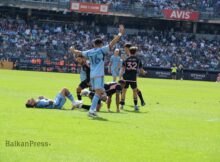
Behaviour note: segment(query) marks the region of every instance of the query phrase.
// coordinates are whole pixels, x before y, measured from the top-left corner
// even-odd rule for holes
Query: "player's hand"
[[[125,30],[124,25],[119,25],[119,34],[120,32],[123,36],[125,34]]]
[[[111,74],[111,70],[109,69],[108,68],[108,73]]]
[[[72,45],[69,49],[72,53],[76,50],[75,49]]]

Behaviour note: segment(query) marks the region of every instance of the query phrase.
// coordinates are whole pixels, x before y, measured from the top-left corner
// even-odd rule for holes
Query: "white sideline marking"
[[[220,118],[212,118],[210,119],[206,120],[209,122],[220,122]]]

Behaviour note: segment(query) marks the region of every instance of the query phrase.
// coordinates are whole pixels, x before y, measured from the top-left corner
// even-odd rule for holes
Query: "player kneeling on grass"
[[[115,94],[116,96],[116,109],[117,107],[116,111],[119,112],[120,112],[119,106],[120,96],[122,90],[125,86],[125,84],[126,84],[124,80],[119,80],[117,84],[117,82],[107,83],[109,84],[104,84],[105,91],[107,96],[107,101],[105,97],[103,97],[102,101],[106,102],[107,104],[108,112],[110,112],[111,103],[112,99],[111,101],[113,95]],[[81,95],[83,96],[87,96],[91,98],[95,95],[95,93],[86,89],[82,91]]]
[[[81,108],[89,109],[90,106],[84,105],[83,106],[82,101],[75,101],[71,93],[70,92],[67,88],[63,88],[57,95],[55,99],[54,100],[48,99],[42,96],[41,96],[36,100],[32,98],[27,100],[26,105],[26,107],[29,108],[40,108],[57,109],[62,109],[62,108],[66,101],[66,97],[71,101],[72,105],[72,109],[75,108]]]

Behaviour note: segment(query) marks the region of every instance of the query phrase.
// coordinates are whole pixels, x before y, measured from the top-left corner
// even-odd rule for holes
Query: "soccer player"
[[[172,68],[171,66],[171,71],[172,79],[174,80],[178,79],[176,77],[177,73],[177,69],[178,69],[176,65],[177,64],[173,64]]]
[[[128,58],[130,55],[130,49],[132,45],[130,43],[126,43],[124,46],[124,49],[125,53],[127,56]],[[141,102],[141,105],[144,106],[145,104],[145,100],[144,102],[143,96],[141,90],[137,88],[137,94]],[[122,107],[123,109],[123,106]]]
[[[115,54],[111,56],[109,66],[108,72],[112,74],[113,80],[113,82],[116,82],[117,78],[119,75],[119,73],[121,65],[121,59],[119,55],[119,51],[120,53],[119,49],[115,49],[114,53]]]
[[[104,85],[105,91],[107,95],[107,108],[109,113],[110,111],[111,104],[112,98],[112,97],[115,93],[116,98],[115,96],[116,102],[116,111],[119,112],[120,112],[119,106],[120,96],[121,93],[123,88],[125,87],[126,83],[124,80],[119,80],[117,84],[117,82],[113,82],[105,84]],[[90,91],[86,89],[82,91],[81,95],[84,96],[88,96],[92,99],[95,94],[95,93]],[[106,99],[103,99],[103,101],[106,101]]]
[[[103,97],[104,93],[104,57],[113,47],[120,39],[121,37],[125,32],[124,26],[122,25],[119,26],[119,31],[118,35],[114,37],[114,38],[108,45],[104,46],[103,45],[103,41],[100,39],[96,39],[94,42],[94,48],[87,51],[82,51],[84,52],[75,49],[74,47],[70,47],[70,51],[76,55],[76,56],[81,55],[89,59],[90,63],[90,70],[91,68],[90,76],[90,80],[92,88],[95,92],[95,95],[92,100],[92,104],[90,108],[89,113],[88,115],[91,117],[95,117],[97,116],[96,112],[96,108],[99,100]]]
[[[76,61],[80,64],[81,67],[80,72],[80,78],[81,82],[77,88],[76,90],[77,92],[77,96],[78,100],[81,100],[82,99],[80,94],[83,89],[90,87],[90,68],[89,64],[86,59],[86,58],[81,55],[80,55],[76,57]]]
[[[67,88],[63,88],[57,95],[54,100],[48,99],[46,97],[42,96],[38,97],[38,99],[36,100],[32,98],[28,99],[26,103],[26,107],[29,108],[40,108],[57,109],[62,109],[62,108],[66,101],[66,97],[67,98],[71,101],[72,105],[72,109],[76,107],[81,108],[81,107],[87,109],[88,109],[88,107],[87,105],[83,106],[82,103],[82,101],[75,101],[72,95],[68,89]]]
[[[220,74],[219,72],[217,77],[216,82],[220,82]]]
[[[126,84],[123,90],[122,89],[121,106],[122,109],[125,103],[125,97],[127,89],[130,85],[133,90],[133,94],[134,108],[137,112],[139,109],[137,103],[137,74],[139,70],[141,74],[145,75],[146,73],[142,67],[142,64],[140,59],[138,59],[137,55],[136,57],[137,47],[131,46],[129,52],[130,50],[130,57],[127,58],[123,63],[123,67],[120,73],[119,79],[122,79],[122,74],[123,76],[123,78],[126,82]]]

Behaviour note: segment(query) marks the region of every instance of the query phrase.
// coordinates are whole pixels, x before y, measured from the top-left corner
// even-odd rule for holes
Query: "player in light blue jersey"
[[[119,55],[119,51],[120,53],[119,49],[115,49],[114,54],[115,55],[112,55],[110,59],[108,72],[112,74],[113,80],[113,82],[116,82],[118,75],[119,77],[119,73],[121,66],[121,59]]]
[[[76,56],[81,55],[89,59],[90,63],[90,70],[91,68],[90,75],[90,80],[92,89],[95,91],[95,95],[92,100],[92,104],[89,111],[89,116],[94,117],[98,116],[97,115],[95,111],[97,106],[98,101],[103,97],[104,93],[104,57],[113,47],[120,39],[120,38],[125,32],[124,26],[120,24],[119,29],[119,34],[116,36],[114,38],[108,45],[103,46],[103,43],[101,39],[96,39],[94,42],[94,48],[83,52],[75,49],[74,47],[70,47],[70,51],[76,55]]]
[[[82,101],[75,101],[72,95],[68,89],[67,88],[63,88],[57,95],[54,100],[48,99],[42,96],[38,97],[38,99],[36,100],[32,98],[27,100],[26,105],[27,108],[40,108],[57,109],[62,109],[66,101],[66,97],[70,100],[72,104],[72,108],[78,107],[82,107]]]

